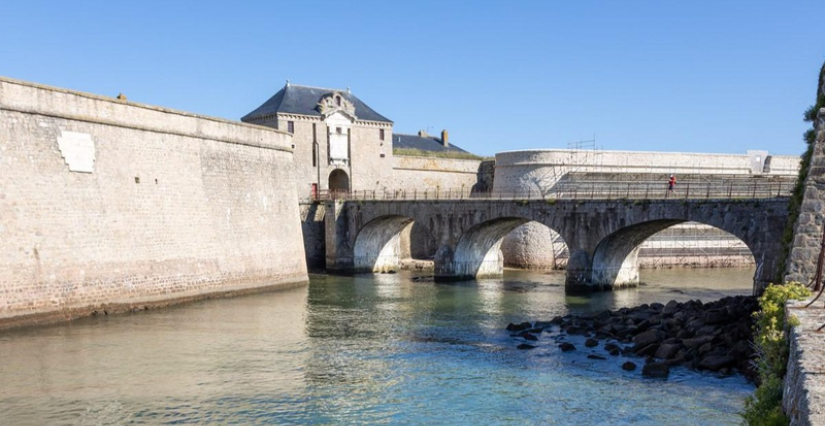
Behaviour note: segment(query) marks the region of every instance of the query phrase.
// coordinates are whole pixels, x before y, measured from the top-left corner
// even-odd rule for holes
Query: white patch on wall
[[[349,130],[353,121],[341,112],[336,112],[328,117],[324,120],[328,127],[329,135],[329,155],[330,163],[338,167],[343,167],[349,163]]]
[[[83,133],[66,131],[61,131],[61,135],[58,139],[58,147],[70,171],[74,172],[93,173],[95,157],[95,145],[91,135]]]

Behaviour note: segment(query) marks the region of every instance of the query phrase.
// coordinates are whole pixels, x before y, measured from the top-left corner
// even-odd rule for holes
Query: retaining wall
[[[18,81],[0,78],[0,290],[0,327],[66,319],[98,310],[109,312],[223,294],[304,283],[308,279],[303,255],[290,136],[275,130]]]
[[[821,301],[814,307],[807,309],[803,308],[808,301],[789,302],[786,311],[787,318],[793,315],[799,320],[799,324],[791,328],[789,332],[790,351],[787,371],[784,379],[783,394],[783,410],[791,420],[790,425],[794,426],[825,425],[825,381],[823,377],[825,373],[825,334],[816,330],[825,323],[825,311]]]

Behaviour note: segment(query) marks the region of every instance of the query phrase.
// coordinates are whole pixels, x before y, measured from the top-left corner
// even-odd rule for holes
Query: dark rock
[[[590,338],[585,341],[585,346],[588,347],[594,347],[598,346],[598,342],[596,339]]]
[[[558,347],[563,351],[561,352],[567,352],[576,350],[576,347],[572,344],[568,342],[563,342],[565,343],[561,343]]]
[[[524,343],[517,345],[517,349],[522,350],[527,350],[536,348],[536,346]]]
[[[687,348],[692,348],[701,346],[712,341],[712,336],[700,336],[695,338],[689,339],[684,339],[681,343]]]
[[[670,359],[674,358],[674,357],[681,347],[681,344],[670,343],[672,344],[664,344],[660,345],[656,352],[654,356],[660,359]]]
[[[637,355],[642,356],[653,356],[657,351],[659,347],[659,343],[653,343],[644,347],[640,347],[637,345],[632,348],[632,352]]]
[[[609,352],[615,349],[620,349],[620,347],[614,343],[608,343],[604,345],[604,349]]]
[[[596,320],[601,321],[605,321],[611,318],[611,312],[607,310],[603,310],[592,317]]]
[[[717,371],[724,367],[727,367],[733,364],[735,361],[733,358],[727,355],[710,355],[705,357],[699,362],[698,367],[704,369],[713,371]]]
[[[522,337],[526,340],[533,341],[537,341],[538,339],[538,337],[532,334],[526,332],[524,333],[523,333],[521,337]]]
[[[632,371],[636,369],[637,367],[638,366],[634,363],[630,361],[628,361],[622,364],[622,369],[628,371]]]
[[[520,331],[525,330],[532,327],[532,325],[528,322],[524,322],[520,324],[509,323],[506,329],[508,331]]]
[[[639,347],[645,347],[651,344],[655,343],[659,343],[662,341],[663,335],[661,331],[653,329],[654,330],[649,330],[635,336],[633,339],[634,344]]]
[[[655,378],[667,378],[669,374],[669,366],[664,363],[649,363],[644,366],[642,370],[642,375],[646,377]]]
[[[589,359],[601,360],[605,360],[608,359],[604,357],[596,354],[588,354],[587,357]]]
[[[616,356],[620,355],[621,351],[619,348],[616,348],[609,350],[609,354],[612,356]]]

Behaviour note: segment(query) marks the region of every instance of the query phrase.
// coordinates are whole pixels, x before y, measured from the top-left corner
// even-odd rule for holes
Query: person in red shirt
[[[674,189],[676,183],[676,179],[674,175],[671,174],[668,183],[668,192],[672,192]]]

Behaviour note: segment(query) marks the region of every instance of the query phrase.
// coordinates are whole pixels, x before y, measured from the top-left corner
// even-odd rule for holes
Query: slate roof
[[[377,113],[358,98],[345,90],[330,89],[297,85],[288,83],[283,88],[258,108],[241,118],[245,122],[249,120],[279,112],[315,116],[321,115],[317,108],[317,104],[324,95],[337,91],[355,107],[355,114],[359,120],[393,123],[389,119]]]
[[[430,136],[423,136],[393,133],[393,148],[415,149],[419,150],[437,152],[445,152],[468,153],[468,152],[456,146],[451,144],[447,147],[443,146],[441,138]]]

